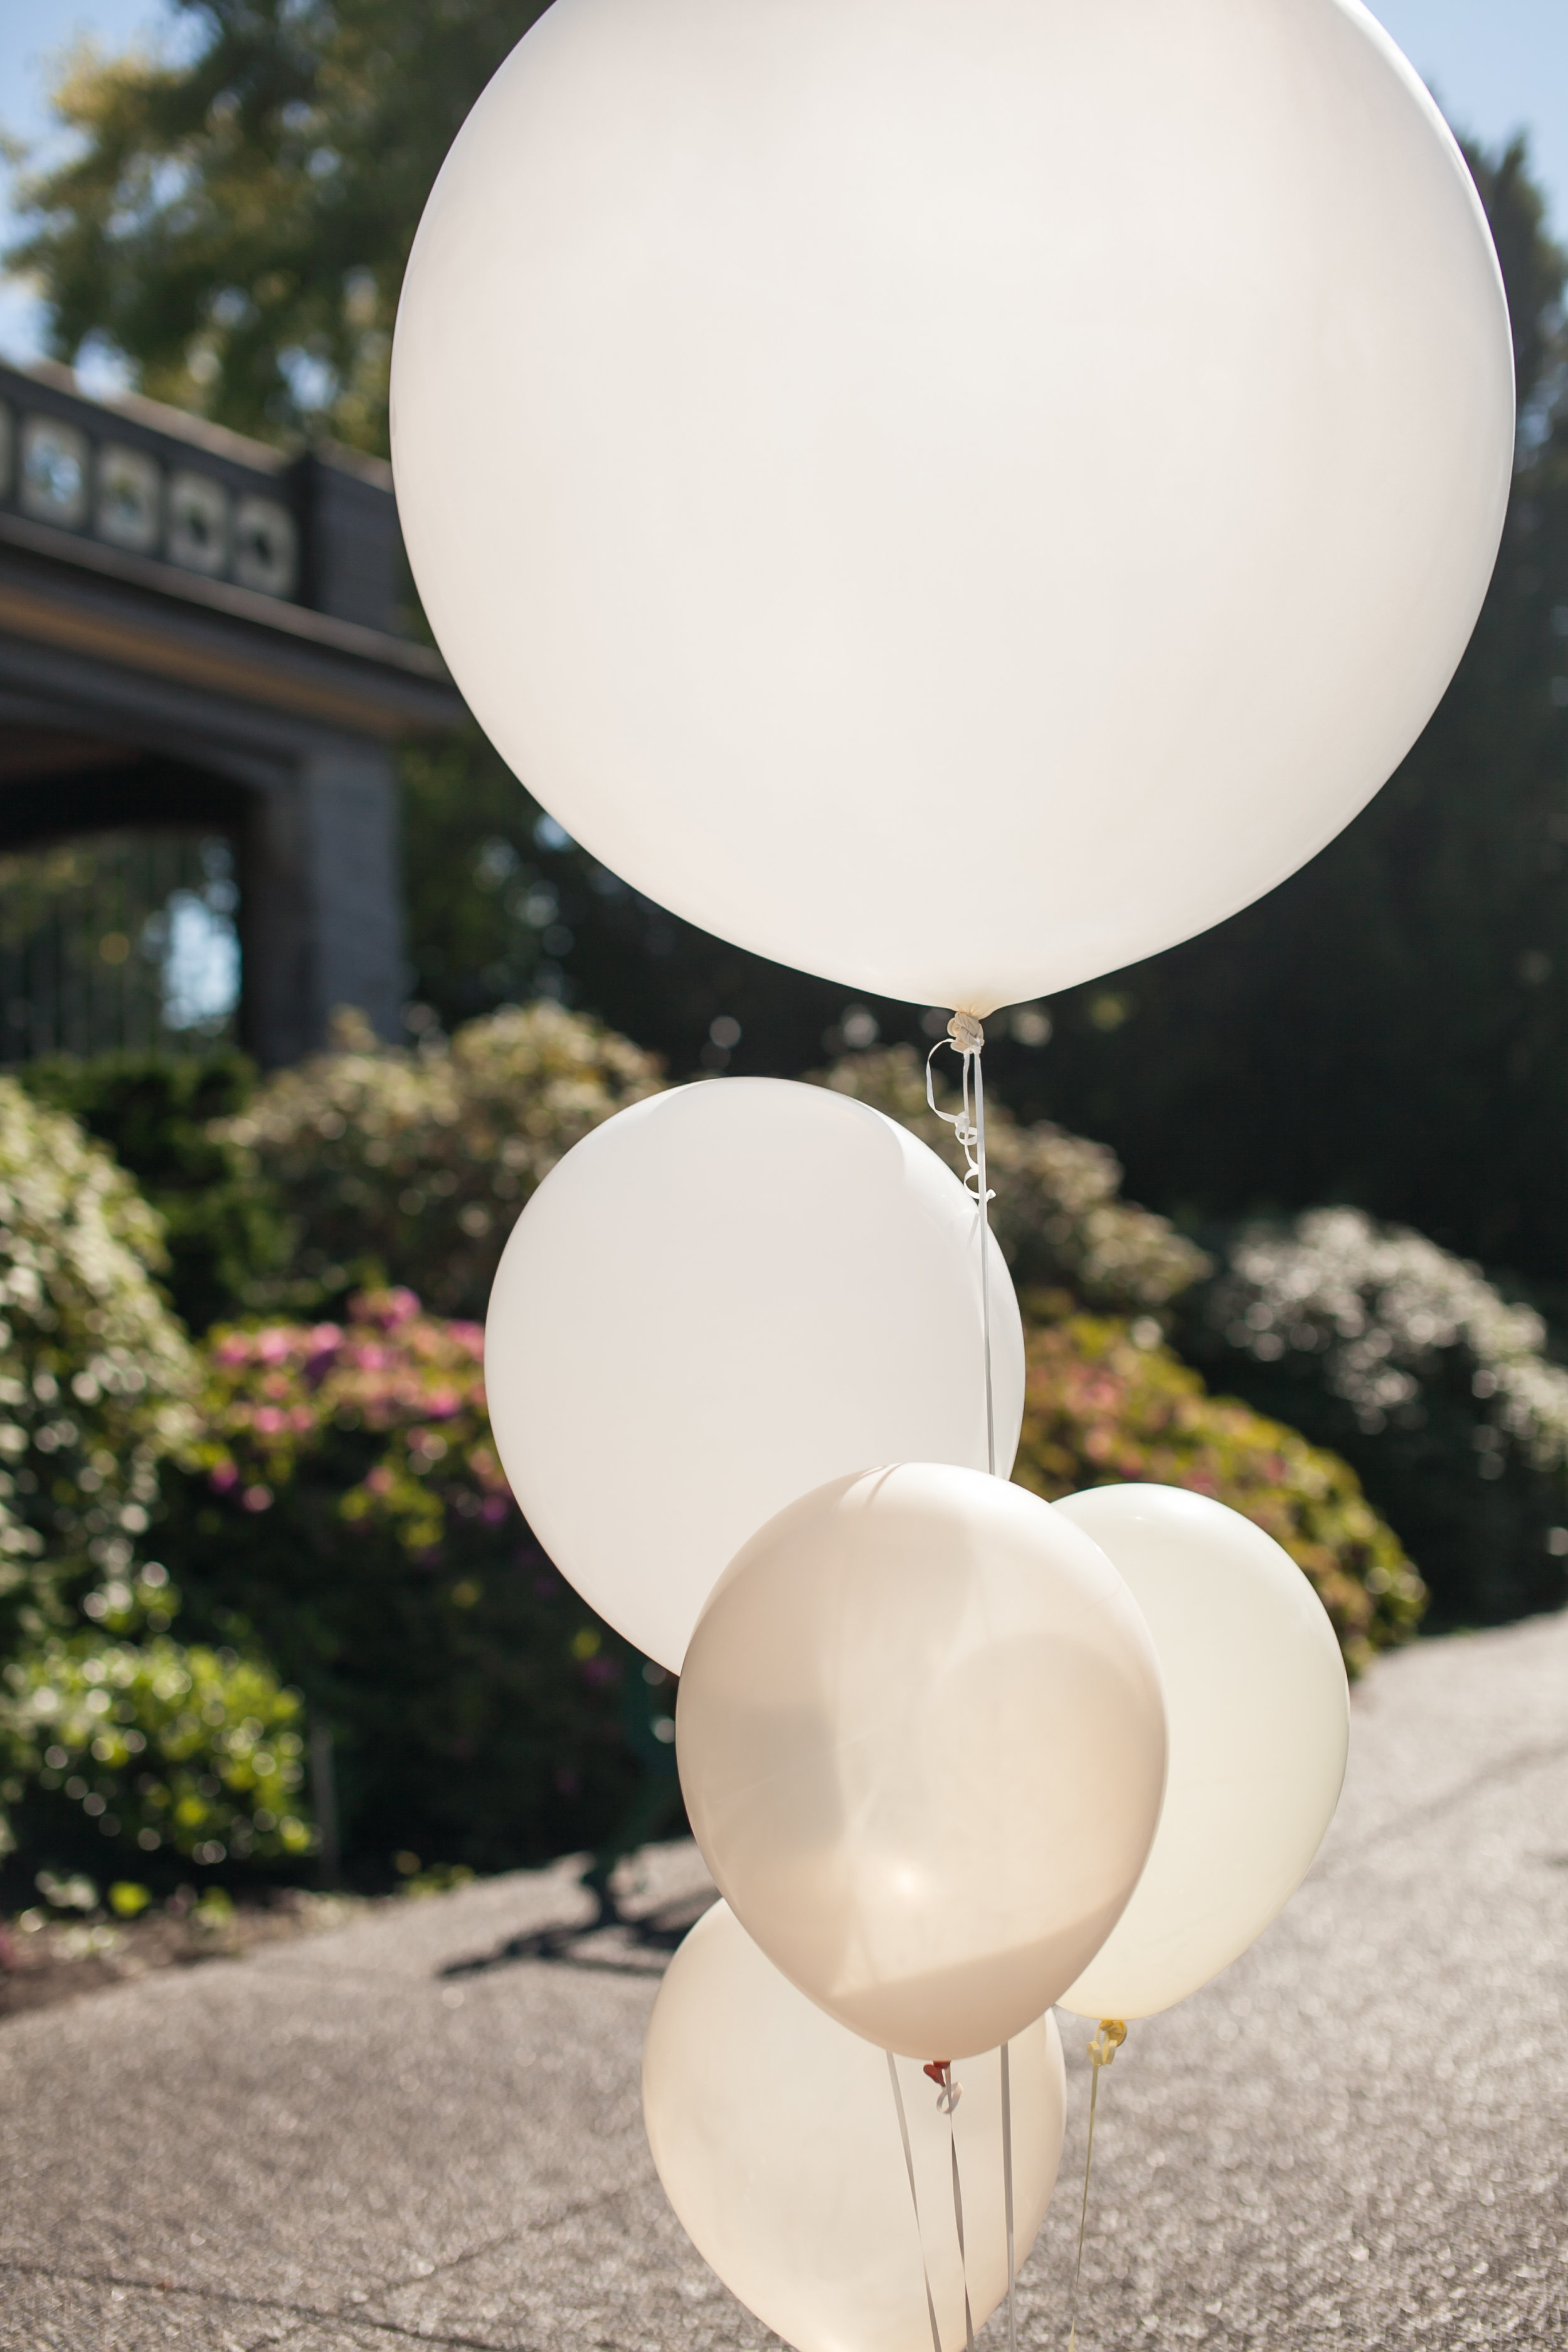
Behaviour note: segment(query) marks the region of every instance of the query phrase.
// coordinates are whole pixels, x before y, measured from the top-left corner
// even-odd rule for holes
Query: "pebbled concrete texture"
[[[755,2352],[772,2340],[704,2268],[665,2205],[641,2134],[637,2065],[660,1954],[620,1935],[529,1948],[541,1931],[581,1924],[587,1909],[569,1867],[502,1878],[242,1960],[160,1975],[0,2026],[0,2348],[18,2352],[391,2352],[400,2341],[521,2352]],[[1296,2346],[1568,2346],[1568,1617],[1421,1646],[1382,1663],[1355,1695],[1351,1775],[1331,1837],[1305,1887],[1252,1953],[1179,2011],[1136,2027],[1102,2084],[1078,2335],[1085,2352],[1162,2342]],[[1021,2338],[1029,2347],[1065,2345],[1087,2095],[1086,2027],[1064,2018],[1072,2126],[1058,2196],[1020,2286]],[[690,1916],[706,1890],[700,1860],[684,1845],[643,1856],[641,1906],[667,1921]]]

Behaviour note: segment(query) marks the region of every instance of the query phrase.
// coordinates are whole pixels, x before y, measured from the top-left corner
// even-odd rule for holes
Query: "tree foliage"
[[[1566,262],[1549,237],[1521,141],[1495,159],[1469,152],[1506,275],[1514,330],[1521,420],[1518,469],[1495,575],[1470,646],[1437,712],[1391,782],[1328,849],[1264,899],[1197,940],[1055,1002],[1057,1037],[1024,1102],[1114,1143],[1141,1197],[1202,1222],[1348,1201],[1563,1297],[1563,1205],[1568,1188],[1568,436],[1562,307]]]
[[[24,184],[28,227],[12,257],[45,286],[54,352],[67,361],[95,341],[125,355],[145,391],[242,431],[268,436],[315,428],[367,450],[384,450],[390,336],[405,261],[426,196],[458,126],[496,68],[542,10],[534,0],[174,0],[176,28],[170,58],[77,50],[53,96],[56,117],[76,138],[69,160]]]

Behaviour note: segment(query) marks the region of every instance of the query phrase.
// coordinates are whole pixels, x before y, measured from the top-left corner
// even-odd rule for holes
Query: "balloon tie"
[[[1127,2027],[1124,2021],[1114,2019],[1100,2019],[1097,2035],[1086,2046],[1092,2063],[1091,2086],[1080,2220],[1071,2298],[1068,2352],[1076,2352],[1076,2326],[1085,2234],[1099,2083],[1101,2070],[1112,2063],[1116,2051],[1126,2039]]]
[[[948,1036],[933,1045],[926,1063],[926,1089],[929,1107],[937,1118],[952,1127],[966,1159],[963,1181],[976,1203],[980,1224],[980,1255],[987,1464],[988,1474],[996,1475],[996,1461],[988,1263],[989,1236],[988,1204],[994,1195],[987,1184],[985,1124],[982,1055],[984,1034],[982,1023],[973,1014],[956,1011],[948,1024]],[[936,1103],[932,1063],[943,1043],[962,1056],[962,1093],[960,1111],[952,1114],[942,1112]],[[969,1109],[972,1075],[974,1102],[973,1117]]]

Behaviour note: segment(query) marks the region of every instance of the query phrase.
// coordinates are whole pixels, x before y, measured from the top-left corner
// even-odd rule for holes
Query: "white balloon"
[[[749,1934],[795,1984],[850,2030],[912,2058],[962,2057],[998,2046],[1054,2002],[1106,1938],[1142,1872],[1160,1812],[1165,1736],[1158,1673],[1147,1631],[1121,1578],[1070,1520],[1023,1489],[965,1469],[906,1463],[829,1484],[780,1513],[739,1552],[702,1613],[689,1646],[677,1707],[677,1753],[690,1825],[718,1885]]]
[[[909,2060],[899,2070],[921,2209],[917,2228],[885,2053],[836,2023],[778,1974],[721,1903],[697,1924],[675,1955],[654,2007],[644,2055],[644,2112],[655,2163],[674,2210],[701,2254],[744,2305],[799,2352],[931,2352],[920,2257],[923,2244],[944,2352],[964,2344],[963,2281],[956,2245],[948,2121],[937,2109],[935,2085]],[[988,2053],[956,2071],[963,2090],[953,2118],[961,2176],[968,2288],[976,2328],[1005,2295],[1006,2259],[998,2053]],[[1064,2062],[1053,2021],[1033,2022],[1013,2042],[1009,2052],[1016,2261],[1021,2264],[1037,2235],[1053,2189],[1063,2138]]]
[[[1470,633],[1496,555],[1514,450],[1511,352],[1501,280],[1475,187],[1431,98],[1358,0],[555,0],[482,94],[441,171],[411,252],[393,353],[393,446],[403,528],[425,611],[474,715],[530,789],[607,866],[679,914],[754,950],[867,991],[983,1013],[1130,963],[1229,916],[1311,857],[1382,785],[1431,715]]]
[[[1127,1581],[1143,1613],[1159,1658],[1169,1727],[1169,1772],[1160,1826],[1137,1890],[1106,1941],[1060,2001],[1088,2017],[1143,2018],[1185,1998],[1246,1950],[1284,1906],[1310,1867],[1335,1810],[1345,1769],[1349,1733],[1348,1687],[1341,1653],[1327,1615],[1301,1569],[1259,1527],[1209,1497],[1152,1484],[1091,1488],[1051,1507],[1096,1540]]]
[[[741,1544],[782,1506],[829,1478],[901,1454],[984,1468],[986,1446],[979,1223],[972,1195],[930,1148],[873,1108],[823,1087],[742,1077],[671,1089],[624,1110],[576,1144],[532,1195],[509,1240],[492,1289],[486,1335],[486,1391],[498,1449],[519,1504],[552,1561],[597,1612],[647,1655],[678,1672],[699,1610]],[[1009,1275],[994,1243],[988,1252],[997,1464],[1005,1475],[1017,1446],[1024,1390],[1023,1328]]]

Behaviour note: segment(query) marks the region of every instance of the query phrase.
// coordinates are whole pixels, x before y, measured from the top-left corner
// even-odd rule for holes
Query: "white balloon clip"
[[[934,2061],[926,2063],[921,2071],[937,2085],[938,2095],[937,2105],[939,2113],[952,2116],[963,2095],[963,2086],[952,2079],[950,2061]]]

